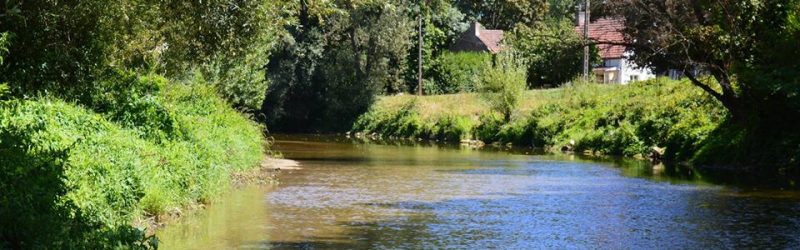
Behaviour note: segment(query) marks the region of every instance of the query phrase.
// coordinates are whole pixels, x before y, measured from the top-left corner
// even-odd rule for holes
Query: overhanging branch
[[[715,98],[724,103],[726,102],[723,95],[715,90],[713,89],[709,86],[703,83],[687,70],[684,70],[683,72],[685,76],[689,79],[692,84],[702,89],[713,96]]]

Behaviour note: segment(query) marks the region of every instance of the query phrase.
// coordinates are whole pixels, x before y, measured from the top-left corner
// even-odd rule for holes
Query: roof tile
[[[624,37],[622,31],[624,28],[624,21],[621,19],[602,18],[590,23],[589,26],[589,38],[599,43],[620,43],[624,42]],[[626,47],[622,45],[598,44],[598,49],[602,59],[623,58]],[[581,36],[583,36],[583,25],[575,27],[576,32]]]
[[[497,53],[501,51],[502,47],[501,43],[503,39],[504,35],[504,30],[481,30],[479,34],[479,39],[484,43],[488,50],[492,53]]]

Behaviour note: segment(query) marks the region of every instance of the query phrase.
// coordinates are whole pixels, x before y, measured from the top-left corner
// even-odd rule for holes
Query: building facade
[[[624,37],[622,31],[624,28],[624,20],[617,18],[602,18],[588,24],[589,32],[589,39],[596,42],[598,51],[603,62],[593,67],[594,80],[599,83],[616,84],[626,84],[635,81],[647,80],[656,77],[652,69],[646,68],[639,68],[632,62],[628,60],[631,52],[626,50],[624,44]],[[580,11],[576,17],[577,24],[575,30],[582,38],[584,34],[585,15]]]

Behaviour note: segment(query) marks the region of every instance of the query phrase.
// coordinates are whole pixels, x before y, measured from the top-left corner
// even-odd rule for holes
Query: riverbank
[[[218,95],[214,88],[201,82],[173,82],[156,75],[125,74],[97,85],[97,93],[88,93],[92,100],[80,102],[58,95],[30,98],[2,97],[0,103],[0,187],[0,218],[3,222],[0,228],[0,248],[108,248],[121,245],[133,248],[149,248],[156,244],[153,238],[131,223],[210,203],[231,184],[231,174],[258,168],[265,154],[265,142],[262,127],[234,109]]]
[[[220,193],[225,194],[231,192],[236,192],[240,189],[252,186],[264,186],[278,183],[278,174],[283,170],[296,170],[300,169],[300,163],[294,160],[275,158],[272,156],[267,156],[261,162],[258,167],[234,171],[230,175],[230,187]],[[176,207],[165,213],[137,219],[132,224],[138,228],[146,228],[146,235],[154,235],[159,230],[179,220],[188,216],[190,217],[197,212],[204,210],[209,206],[219,205],[216,202],[206,203],[193,202],[181,207]]]
[[[521,104],[512,117],[511,122],[505,122],[500,114],[492,112],[477,94],[462,94],[418,97],[414,96],[397,96],[381,97],[368,113],[361,116],[351,130],[371,136],[427,139],[454,142],[477,140],[481,142],[540,148],[553,151],[562,150],[598,155],[614,155],[685,162],[691,161],[711,132],[726,120],[725,110],[714,100],[688,82],[663,79],[656,79],[625,85],[606,85],[590,84],[543,90],[533,90],[525,92]]]
[[[275,158],[270,156],[265,158],[261,163],[260,167],[248,170],[232,173],[231,180],[235,187],[240,187],[248,185],[263,185],[277,182],[278,180],[276,174],[283,170],[297,170],[301,169],[299,162],[287,159]]]

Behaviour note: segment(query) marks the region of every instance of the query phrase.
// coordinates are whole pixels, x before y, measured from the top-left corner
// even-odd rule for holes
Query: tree
[[[491,67],[492,58],[492,54],[484,52],[445,52],[432,62],[431,70],[427,73],[430,79],[425,87],[426,94],[448,94],[464,92],[475,92],[481,75],[486,68]]]
[[[564,20],[560,21],[550,20],[546,22],[538,23],[532,27],[525,25],[519,25],[508,34],[507,42],[527,61],[527,82],[529,87],[557,86],[572,80],[582,72],[583,42],[574,29],[573,22]],[[598,63],[600,59],[594,49],[592,61]]]
[[[421,5],[414,4],[411,8],[411,14],[421,11],[423,15],[423,41],[422,54],[424,78],[427,87],[433,81],[432,76],[434,64],[442,54],[447,52],[452,44],[468,27],[463,14],[448,1],[440,0],[429,0],[425,1],[421,1]],[[406,60],[408,66],[405,74],[405,78],[407,85],[405,89],[387,89],[385,93],[390,94],[405,91],[416,92],[418,74],[417,70],[418,64],[418,40],[414,38]],[[418,11],[416,8],[422,8]]]
[[[402,2],[350,1],[345,0],[333,2],[322,9],[315,2],[303,0],[296,6],[293,13],[298,23],[287,28],[289,33],[283,38],[268,65],[268,74],[272,83],[262,109],[268,124],[277,129],[297,131],[346,129],[357,116],[367,110],[378,93],[389,86],[398,86],[402,82],[403,62],[409,49],[413,26],[406,9],[402,7]]]
[[[454,4],[472,20],[479,21],[486,27],[497,29],[509,30],[519,23],[532,25],[545,18],[548,10],[548,0],[458,0]]]
[[[560,21],[567,20],[574,21],[575,19],[578,6],[583,6],[586,0],[549,0],[549,6],[548,17]],[[596,20],[613,14],[614,10],[610,0],[593,0],[590,2],[591,14],[591,20]]]
[[[489,103],[493,110],[500,112],[503,115],[505,122],[510,122],[512,114],[518,106],[525,88],[526,81],[526,71],[524,67],[525,63],[520,58],[512,52],[503,52],[497,55],[496,63],[483,72],[479,86],[482,98]]]
[[[105,56],[110,50],[115,33],[113,27],[121,20],[111,18],[125,6],[117,1],[58,2],[54,1],[7,1],[0,10],[0,32],[7,32],[13,35],[13,45],[8,48],[4,66],[0,68],[0,81],[9,82],[13,92],[31,92],[48,88],[67,86],[73,87],[94,79],[100,70],[98,65],[104,65],[107,61]]]
[[[94,83],[116,69],[122,68],[140,71],[155,71],[174,78],[181,78],[187,73],[206,64],[215,66],[213,70],[206,70],[206,74],[217,73],[214,78],[222,95],[238,106],[258,106],[266,87],[263,74],[272,34],[276,32],[274,23],[280,23],[272,2],[253,0],[164,1],[146,0],[95,1],[74,0],[70,1],[7,1],[0,9],[0,31],[14,34],[14,45],[9,48],[5,67],[0,68],[0,81],[8,81],[16,94],[31,94],[41,92],[57,93],[77,99],[84,99]]]
[[[625,31],[626,39],[634,53],[632,59],[640,65],[659,68],[680,70],[692,83],[717,99],[730,111],[733,121],[743,125],[750,124],[768,124],[796,117],[799,111],[797,102],[800,97],[800,73],[798,61],[800,54],[800,23],[798,19],[800,8],[797,0],[737,1],[685,0],[673,1],[647,0],[624,0],[615,3],[620,15],[625,18],[626,26]]]

